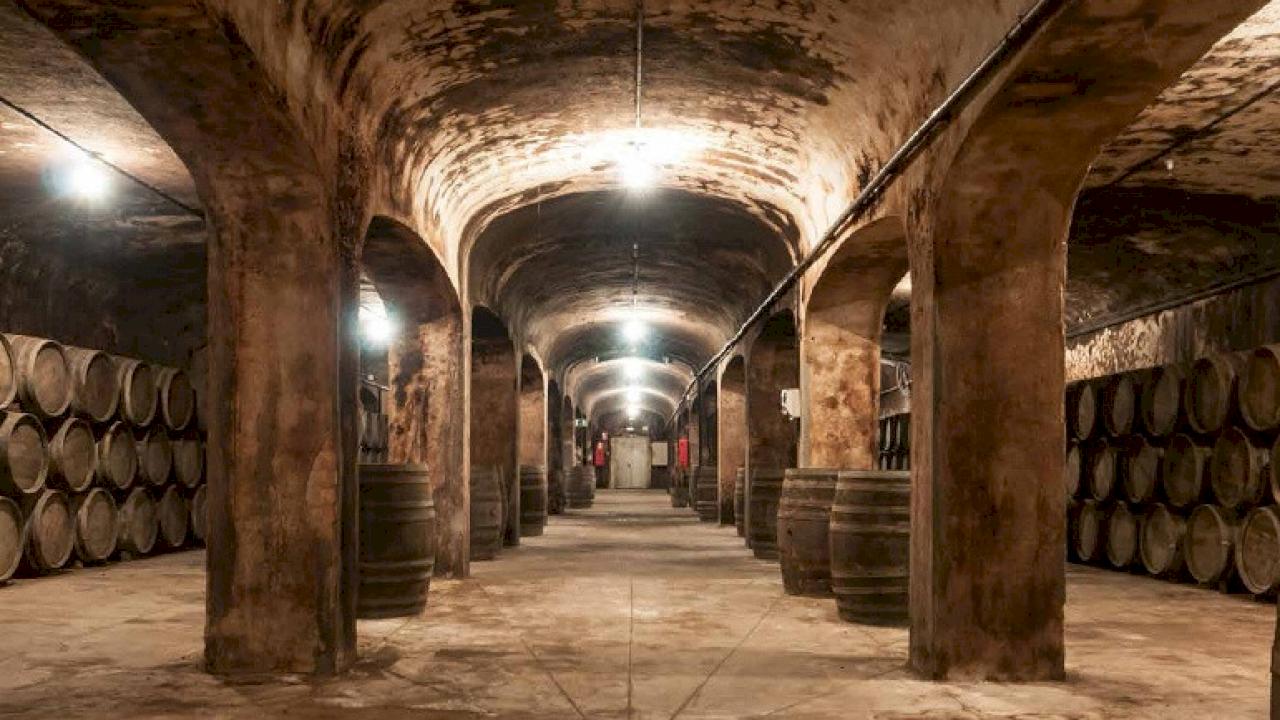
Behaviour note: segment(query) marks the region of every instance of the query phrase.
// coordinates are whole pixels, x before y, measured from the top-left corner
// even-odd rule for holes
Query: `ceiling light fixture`
[[[641,359],[632,357],[625,359],[623,371],[625,377],[629,380],[638,380],[642,378],[644,374],[644,369]]]
[[[636,27],[634,87],[634,125],[635,133],[618,162],[620,178],[625,187],[634,191],[642,191],[654,186],[658,178],[658,168],[643,140],[642,110],[643,106],[643,58],[644,36],[644,0],[636,0]]]
[[[111,181],[109,175],[97,160],[83,153],[77,151],[75,156],[64,170],[63,185],[66,193],[83,200],[92,201],[98,201],[104,199],[109,193],[111,186]]]
[[[648,328],[644,323],[638,320],[630,320],[623,325],[622,332],[624,339],[633,344],[638,343],[644,340],[648,334]]]
[[[360,332],[370,344],[377,346],[386,346],[396,334],[396,325],[387,314],[361,308],[359,315]]]
[[[626,401],[633,406],[638,404],[641,400],[642,395],[640,390],[636,388],[630,388],[626,394]]]

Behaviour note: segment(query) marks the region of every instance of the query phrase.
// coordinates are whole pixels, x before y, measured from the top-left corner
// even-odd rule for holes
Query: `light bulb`
[[[74,161],[67,170],[64,182],[68,193],[85,200],[95,201],[103,199],[107,194],[110,188],[110,178],[102,167],[95,161],[87,157],[81,156]]]
[[[393,338],[396,329],[394,324],[389,317],[384,314],[366,311],[361,311],[359,321],[362,334],[369,342],[375,345],[385,345]]]
[[[648,332],[647,327],[641,322],[637,320],[627,321],[622,328],[623,337],[629,342],[634,343],[639,342],[645,338]]]

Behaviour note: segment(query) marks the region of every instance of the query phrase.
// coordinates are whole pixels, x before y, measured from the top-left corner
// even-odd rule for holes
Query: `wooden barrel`
[[[97,461],[96,470],[99,483],[114,490],[126,490],[132,487],[138,471],[138,463],[137,446],[129,427],[124,421],[117,421],[108,427],[97,440]]]
[[[99,563],[107,560],[115,553],[119,534],[117,505],[110,493],[101,488],[94,488],[88,492],[72,497],[72,513],[75,531],[74,550],[77,557],[83,563]]]
[[[1162,479],[1166,497],[1171,506],[1180,509],[1190,508],[1198,504],[1205,494],[1206,479],[1211,449],[1197,444],[1191,436],[1179,433],[1172,437],[1165,452],[1162,470]]]
[[[905,625],[908,619],[909,558],[910,552],[910,473],[899,471],[841,471],[838,476],[833,497],[829,532],[831,583],[840,618],[847,621],[875,625]]]
[[[525,537],[541,536],[544,532],[547,519],[547,479],[545,466],[537,465],[520,465],[520,536]]]
[[[1114,495],[1116,488],[1118,458],[1119,454],[1116,447],[1104,441],[1098,441],[1089,445],[1086,450],[1085,457],[1087,464],[1086,474],[1089,496],[1098,501],[1104,501],[1109,499]]]
[[[136,557],[151,553],[155,546],[159,531],[159,525],[156,504],[151,495],[144,488],[138,487],[130,491],[120,506],[118,515],[119,527],[118,548]]]
[[[92,485],[97,473],[97,446],[92,429],[88,422],[80,418],[70,417],[63,421],[49,442],[50,480],[61,488],[73,493],[84,493]]]
[[[68,563],[74,548],[75,532],[70,505],[65,494],[59,491],[46,489],[35,502],[27,516],[25,530],[25,548],[24,557],[29,568],[38,573],[48,572],[62,568]]]
[[[746,538],[745,497],[745,470],[742,466],[735,469],[734,494],[734,520],[737,536]]]
[[[0,583],[7,582],[15,573],[21,563],[23,552],[23,519],[21,511],[17,503],[6,497],[0,496]]]
[[[1163,449],[1151,444],[1144,436],[1134,436],[1127,441],[1124,459],[1124,470],[1122,484],[1122,493],[1129,502],[1140,504],[1152,502],[1156,499],[1161,480],[1161,469],[1164,453]]]
[[[359,467],[360,499],[359,557],[360,581],[356,615],[362,618],[382,618],[415,616],[424,610],[435,563],[437,527],[436,515],[427,467],[423,465],[366,464]]]
[[[18,380],[17,375],[17,370],[12,350],[6,337],[0,333],[0,408],[8,407],[16,401]],[[0,557],[0,571],[3,571],[4,558]],[[0,582],[8,578],[0,577]]]
[[[563,513],[566,504],[564,476],[562,471],[558,469],[550,469],[547,474],[548,495],[547,506],[547,511],[548,515],[559,515]]]
[[[503,495],[501,487],[502,480],[500,468],[493,466],[471,466],[470,471],[470,559],[475,561],[492,560],[498,555],[502,547]]]
[[[503,477],[504,507],[504,547],[512,547],[520,545],[520,521],[521,503],[520,476],[519,472],[509,473],[502,467]]]
[[[137,436],[137,449],[139,476],[144,483],[156,487],[164,485],[168,480],[173,468],[173,451],[168,435],[160,426],[156,425],[140,432]]]
[[[1254,350],[1247,356],[1244,367],[1238,378],[1238,395],[1240,416],[1246,426],[1256,431],[1265,432],[1280,428],[1280,345],[1267,345]]]
[[[1269,449],[1255,445],[1245,433],[1236,427],[1229,427],[1221,434],[1213,447],[1210,463],[1210,484],[1217,504],[1234,511],[1260,503],[1269,493],[1269,478],[1267,472],[1270,455]]]
[[[719,513],[718,498],[718,481],[717,466],[698,465],[694,468],[693,477],[695,485],[695,509],[701,522],[717,522]]]
[[[119,401],[119,382],[114,363],[108,355],[98,350],[67,346],[63,348],[67,358],[71,381],[70,411],[95,423],[109,422],[116,414]]]
[[[46,439],[43,428],[37,419],[32,415],[24,413],[2,412],[0,416],[0,493],[18,498],[32,497],[44,490],[50,466]]]
[[[568,507],[575,509],[583,509],[592,507],[594,503],[596,478],[596,470],[594,465],[574,465],[569,471],[567,492],[568,496]]]
[[[838,471],[833,469],[786,469],[778,507],[777,525],[778,549],[784,590],[787,594],[814,597],[832,597],[829,528]]]
[[[156,504],[156,510],[159,527],[159,538],[163,546],[168,549],[178,549],[184,545],[190,528],[190,512],[186,501],[177,485],[170,484],[163,489]]]
[[[777,542],[777,513],[785,473],[779,468],[751,468],[747,497],[747,518],[751,549],[756,558],[773,560],[779,557]]]
[[[148,364],[136,359],[114,356],[120,392],[118,411],[120,418],[134,427],[144,427],[152,423],[156,416],[158,403],[158,395],[155,370]]]
[[[1103,504],[1094,500],[1086,500],[1081,503],[1077,513],[1073,536],[1073,547],[1076,558],[1082,563],[1095,564],[1102,561],[1107,545],[1106,539],[1107,521],[1109,513]]]
[[[1097,405],[1096,388],[1094,384],[1086,381],[1082,381],[1069,386],[1066,395],[1067,421],[1068,436],[1074,440],[1081,441],[1086,440],[1093,436],[1097,425]]]
[[[203,545],[206,541],[208,525],[207,510],[207,484],[201,484],[191,495],[189,502],[191,517],[190,521],[193,539],[199,544]]]
[[[1236,404],[1237,380],[1245,365],[1245,357],[1235,354],[1220,354],[1199,359],[1194,364],[1188,378],[1186,391],[1184,395],[1184,408],[1189,426],[1196,432],[1202,434],[1216,433],[1224,427],[1232,417]]]
[[[1079,496],[1081,491],[1082,457],[1080,446],[1073,442],[1068,448],[1064,468],[1064,483],[1066,490],[1066,496],[1070,498]]]
[[[1113,437],[1125,437],[1133,431],[1136,406],[1135,384],[1132,375],[1127,373],[1112,376],[1107,379],[1103,389],[1101,401],[1101,414],[1103,425],[1107,433]]]
[[[63,346],[51,340],[28,336],[11,334],[6,336],[11,348],[17,372],[17,395],[23,409],[43,420],[58,418],[68,412],[72,397],[71,372]]]
[[[158,367],[156,370],[157,400],[160,421],[171,431],[180,432],[186,429],[191,425],[196,413],[196,401],[195,392],[186,373],[179,369],[168,367]]]
[[[204,443],[196,436],[186,436],[170,440],[171,444],[173,460],[173,474],[176,481],[185,488],[191,489],[204,482],[205,470],[205,464]]]
[[[1148,574],[1157,577],[1177,577],[1184,569],[1184,540],[1187,522],[1181,517],[1175,514],[1165,505],[1157,504],[1149,509],[1140,526],[1140,536],[1139,550],[1141,561]]]
[[[1280,587],[1280,515],[1274,505],[1252,509],[1246,517],[1240,531],[1238,550],[1236,554],[1236,569],[1243,585],[1252,593],[1259,596],[1272,596]]]
[[[1187,568],[1191,576],[1200,583],[1213,584],[1227,581],[1234,570],[1234,551],[1238,536],[1239,520],[1234,512],[1211,505],[1199,505],[1188,518],[1184,543]]]
[[[1186,368],[1179,364],[1153,368],[1148,372],[1140,394],[1140,418],[1147,433],[1156,437],[1168,436],[1176,430],[1182,417],[1183,400],[1186,378]]]
[[[1118,502],[1111,509],[1107,517],[1106,540],[1106,555],[1111,566],[1117,569],[1126,569],[1134,563],[1138,556],[1139,534],[1139,519],[1124,502]]]

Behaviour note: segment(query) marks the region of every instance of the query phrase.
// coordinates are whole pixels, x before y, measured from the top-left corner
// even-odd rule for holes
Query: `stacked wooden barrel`
[[[75,558],[83,563],[101,563],[123,553],[137,557],[162,549],[175,549],[202,541],[205,528],[203,513],[205,472],[204,441],[198,428],[196,392],[183,371],[149,364],[134,358],[114,357],[92,349],[65,346],[46,338],[0,334],[0,581],[9,580],[23,565],[33,575],[63,569]]]
[[[502,469],[497,466],[471,466],[470,471],[470,559],[476,561],[491,560],[497,557],[503,546],[503,529],[504,499]]]
[[[596,482],[596,470],[593,465],[574,465],[568,472],[567,489],[567,495],[568,507],[572,509],[583,509],[592,507],[594,502]]]
[[[910,532],[910,472],[873,470],[869,471],[840,471],[836,482],[831,509],[829,535],[832,591],[835,595],[839,616],[846,621],[877,625],[904,625],[908,619]]]
[[[546,467],[539,465],[522,465],[519,469],[520,488],[519,509],[519,531],[521,537],[542,536],[547,520],[548,487]]]
[[[755,557],[762,559],[775,560],[779,558],[777,538],[778,509],[784,478],[784,471],[780,468],[752,467],[749,472],[749,487],[747,493],[747,523],[748,543]]]
[[[777,512],[777,542],[784,590],[787,594],[815,597],[831,597],[831,563],[829,541],[829,528],[837,477],[837,470],[804,468],[806,469],[786,469]]]
[[[885,470],[909,470],[910,460],[910,413],[903,413],[881,418],[879,422],[878,447],[878,468]]]
[[[1185,365],[1171,365],[1089,380],[1071,385],[1066,395],[1068,443],[1065,483],[1069,510],[1068,555],[1075,561],[1125,570],[1140,570],[1157,577],[1190,580],[1223,590],[1242,589],[1260,597],[1273,597],[1280,585],[1280,471],[1280,346],[1265,346],[1249,352],[1212,355]]]
[[[547,474],[548,493],[547,510],[548,515],[559,515],[563,513],[567,503],[566,491],[563,471],[559,469],[550,469]]]
[[[691,476],[693,485],[694,507],[701,522],[714,522],[718,520],[719,508],[718,504],[719,484],[717,466],[713,465],[701,465],[693,467]]]

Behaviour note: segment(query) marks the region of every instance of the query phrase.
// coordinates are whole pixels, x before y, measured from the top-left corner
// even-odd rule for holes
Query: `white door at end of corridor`
[[[647,489],[650,485],[650,468],[651,462],[649,441],[647,437],[639,436],[619,436],[610,439],[610,469],[611,487],[617,489]]]

